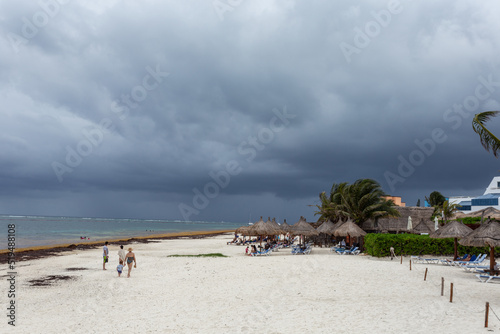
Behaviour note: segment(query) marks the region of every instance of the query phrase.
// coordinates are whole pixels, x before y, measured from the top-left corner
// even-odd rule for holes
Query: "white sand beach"
[[[16,270],[16,327],[9,326],[5,314],[0,327],[2,333],[340,333],[475,333],[500,332],[500,320],[490,311],[489,328],[484,328],[485,302],[489,301],[494,311],[500,316],[500,283],[480,283],[474,275],[458,268],[430,264],[424,265],[413,264],[410,272],[408,258],[391,260],[387,258],[379,259],[366,256],[333,255],[327,248],[314,248],[310,255],[291,255],[289,250],[281,249],[270,256],[250,257],[244,255],[244,247],[225,245],[233,237],[228,234],[202,239],[179,239],[127,245],[133,247],[137,258],[137,268],[132,271],[131,278],[117,277],[118,246],[110,245],[110,260],[106,272],[102,270],[102,249],[76,250],[58,256],[18,262]],[[71,276],[72,279],[58,281],[49,286],[32,286],[30,281],[45,278],[51,275]],[[2,305],[6,314],[8,285],[6,266],[1,271]],[[224,253],[227,258],[205,258],[167,257],[174,254]],[[455,287],[453,304],[449,300],[451,281]],[[445,296],[441,296],[441,277],[445,278]],[[425,268],[428,268],[427,280],[423,281]],[[69,268],[85,268],[73,271]]]

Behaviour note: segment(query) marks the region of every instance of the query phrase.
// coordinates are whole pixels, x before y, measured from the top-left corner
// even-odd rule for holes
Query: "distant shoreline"
[[[143,236],[111,239],[98,241],[86,241],[79,243],[71,243],[28,247],[24,248],[16,248],[14,253],[16,254],[16,262],[48,257],[57,255],[60,253],[76,250],[93,249],[102,246],[106,240],[111,245],[125,244],[130,243],[148,243],[153,241],[151,240],[160,240],[186,238],[193,238],[191,239],[204,238],[234,232],[233,228],[232,230],[200,231],[190,231],[149,235],[147,236]],[[7,249],[0,249],[0,263],[3,264],[7,263],[9,250]]]

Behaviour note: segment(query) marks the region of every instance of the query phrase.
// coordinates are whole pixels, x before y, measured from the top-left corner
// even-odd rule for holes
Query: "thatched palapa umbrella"
[[[345,236],[356,237],[365,236],[367,233],[363,230],[356,224],[350,220],[348,220],[348,221],[344,223],[334,231],[334,235],[336,236],[340,236],[347,237]]]
[[[336,228],[335,224],[329,220],[324,222],[315,230],[321,234],[328,235],[333,235]],[[326,245],[326,240],[325,243]]]
[[[269,221],[269,220],[265,223],[271,224],[272,227],[277,231],[279,231],[280,232],[275,234],[281,234],[285,233],[280,225],[276,222],[275,218],[273,218],[272,221]]]
[[[494,247],[500,246],[500,223],[494,221],[481,225],[480,227],[473,231],[459,242],[461,245],[470,246],[482,247],[483,246],[490,246],[490,274],[493,275],[494,271],[495,260]]]
[[[298,222],[293,225],[290,227],[291,231],[290,233],[294,235],[306,236],[319,235],[319,232],[316,231],[316,229],[306,222],[305,217],[301,216]]]
[[[458,257],[457,246],[458,238],[462,238],[468,235],[472,232],[472,229],[460,222],[456,221],[452,221],[439,229],[430,235],[431,238],[454,238],[454,256],[453,260],[456,261]]]
[[[345,223],[346,223],[346,222],[339,220],[338,222],[334,223],[334,227],[333,230],[335,236],[335,231]]]
[[[334,231],[334,235],[336,236],[340,236],[345,237],[349,236],[349,238],[355,237],[358,238],[358,237],[365,236],[367,233],[351,220],[348,220],[348,221],[344,223]]]
[[[250,227],[249,231],[249,235],[259,236],[261,237],[260,244],[262,244],[262,237],[265,236],[280,234],[281,232],[275,228],[274,228],[270,222],[269,220],[269,223],[263,221],[262,216],[261,216],[260,220]]]
[[[245,236],[249,235],[250,230],[251,226],[242,226],[237,229],[236,229],[235,233],[240,234]]]
[[[290,227],[291,229],[290,225],[287,224],[286,219],[284,219],[284,221],[280,226],[280,227],[284,234],[289,233],[290,231]]]
[[[318,231],[320,233],[324,233],[329,235],[333,235],[336,227],[334,226],[336,225],[329,220],[324,222],[315,230]]]

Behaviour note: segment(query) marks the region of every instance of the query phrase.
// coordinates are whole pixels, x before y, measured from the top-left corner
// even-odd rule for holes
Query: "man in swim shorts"
[[[104,246],[103,247],[103,270],[106,270],[105,266],[108,261],[109,253],[108,246],[107,248],[108,242],[106,241]]]

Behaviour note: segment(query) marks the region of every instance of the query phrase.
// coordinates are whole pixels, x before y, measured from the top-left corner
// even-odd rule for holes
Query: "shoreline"
[[[117,238],[100,241],[90,241],[78,243],[72,243],[38,246],[15,249],[14,254],[16,255],[15,260],[17,262],[48,257],[57,255],[60,253],[72,251],[76,249],[80,250],[89,249],[94,249],[103,245],[105,241],[108,241],[109,245],[113,245],[125,243],[146,243],[155,242],[152,240],[161,240],[185,238],[196,239],[210,237],[230,233],[234,233],[234,230],[217,230],[213,231],[191,231],[156,234],[144,236],[121,238]],[[0,264],[6,264],[9,259],[9,249],[0,249]]]

